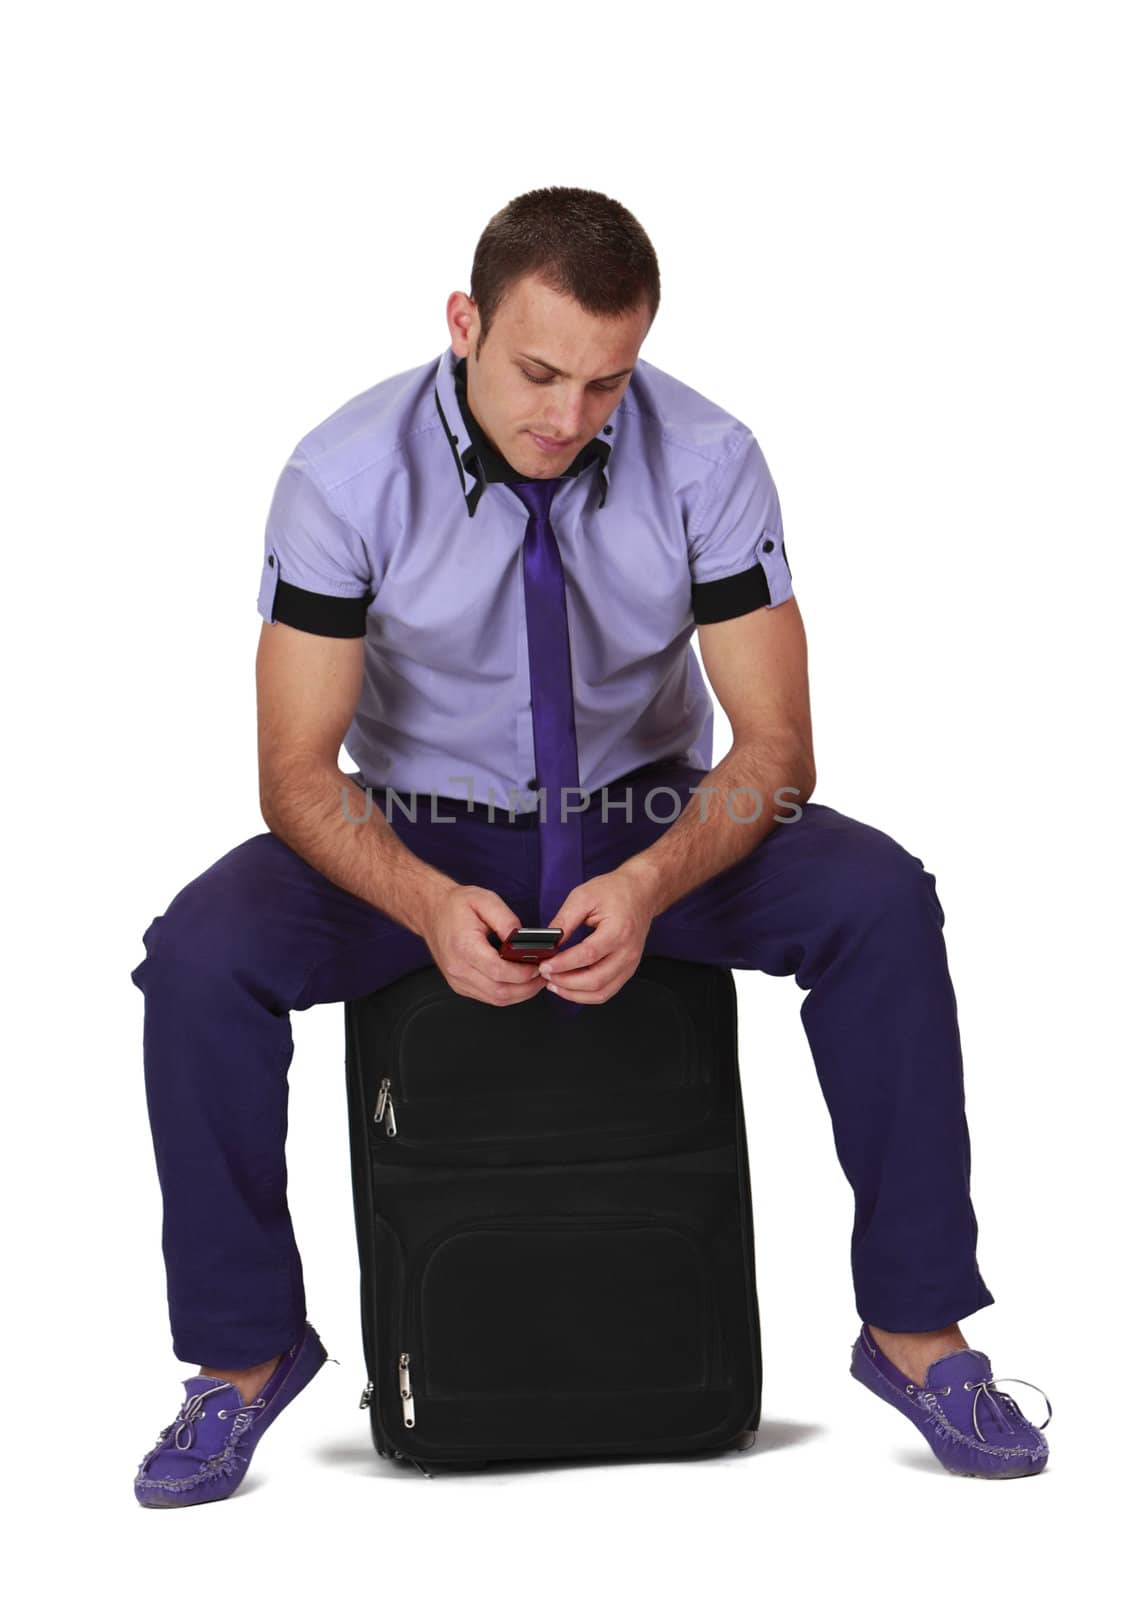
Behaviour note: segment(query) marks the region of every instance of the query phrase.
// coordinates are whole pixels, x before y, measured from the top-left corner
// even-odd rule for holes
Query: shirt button
[[[268,563],[269,567],[274,567],[274,555],[269,555],[268,559]]]
[[[537,777],[534,776],[529,779],[526,786],[531,790],[536,790],[539,786]]]
[[[606,435],[610,435],[613,431],[613,427],[609,424],[604,426],[603,431]]]
[[[769,553],[774,549],[774,543],[770,540],[766,540],[762,547],[764,552]]]

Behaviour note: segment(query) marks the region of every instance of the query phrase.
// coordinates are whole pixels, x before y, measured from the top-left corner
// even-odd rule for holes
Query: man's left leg
[[[920,1385],[930,1361],[967,1345],[957,1323],[994,1300],[976,1261],[977,1222],[969,1194],[970,1154],[956,1004],[942,931],[944,919],[932,872],[888,835],[825,806],[808,803],[797,821],[778,822],[751,854],[678,900],[652,922],[644,952],[793,977],[806,993],[801,1018],[832,1123],[837,1156],[855,1195],[851,1261],[857,1311],[889,1359]],[[668,827],[706,774],[696,768],[666,766],[632,782],[630,819],[613,807],[625,798],[622,780],[609,787],[610,817],[601,825],[598,798],[585,815],[586,873],[594,876],[644,849]],[[650,803],[663,822],[647,817],[645,801],[650,787],[674,787],[682,806],[660,792]]]

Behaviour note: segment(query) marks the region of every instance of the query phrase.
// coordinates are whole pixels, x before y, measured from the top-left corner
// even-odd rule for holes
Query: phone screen
[[[519,928],[512,933],[507,942],[513,948],[519,950],[552,950],[561,938],[563,930],[558,928],[543,929]]]

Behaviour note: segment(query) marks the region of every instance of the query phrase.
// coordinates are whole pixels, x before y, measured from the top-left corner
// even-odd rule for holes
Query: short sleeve
[[[262,574],[257,603],[258,614],[267,622],[281,621],[304,631],[335,637],[360,637],[366,634],[366,611],[371,602],[369,560],[362,538],[333,508],[308,459],[297,449],[284,467],[276,485],[265,529]]]
[[[793,596],[791,576],[785,553],[779,497],[764,456],[753,434],[747,430],[740,446],[715,469],[704,490],[688,532],[688,551],[692,588],[692,609],[696,624],[724,621],[759,608],[779,605]]]

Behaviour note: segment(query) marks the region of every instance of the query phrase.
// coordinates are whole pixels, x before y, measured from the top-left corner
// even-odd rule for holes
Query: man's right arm
[[[307,632],[278,621],[263,623],[256,659],[257,718],[260,808],[268,829],[330,880],[422,937],[441,897],[457,884],[405,846],[377,805],[366,821],[348,821],[341,792],[356,789],[338,766],[339,751],[360,697],[364,665],[364,637],[340,638]],[[358,818],[366,802],[362,791],[348,795],[348,810]]]

